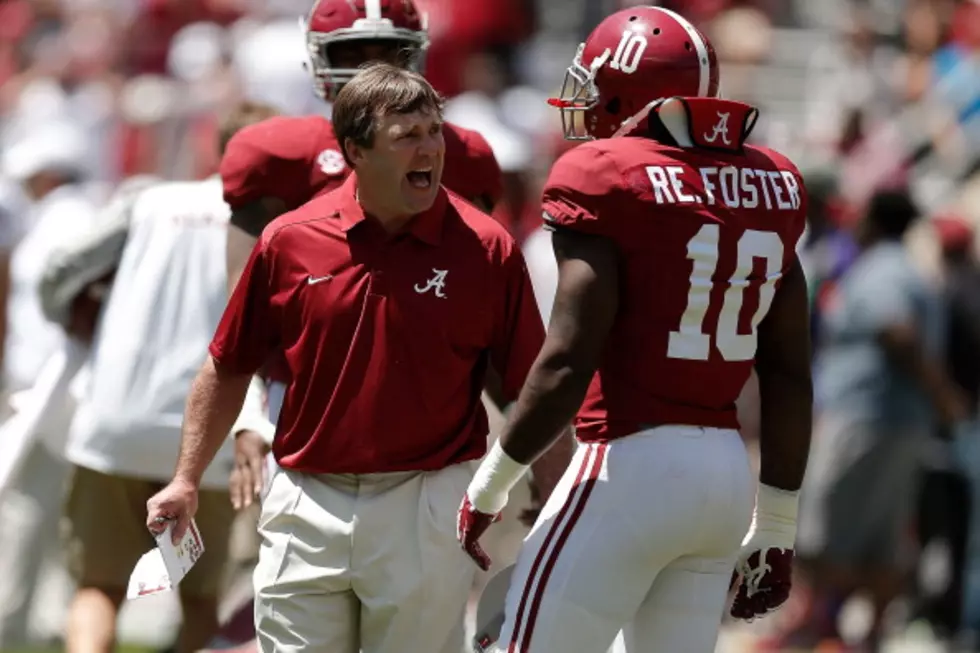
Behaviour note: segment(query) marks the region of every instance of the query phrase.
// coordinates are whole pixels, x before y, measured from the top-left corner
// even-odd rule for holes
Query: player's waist
[[[601,410],[592,411],[584,408],[577,416],[575,422],[576,437],[583,442],[599,442],[613,440],[666,427],[700,429],[702,433],[707,429],[727,431],[740,428],[735,407],[722,410],[681,406],[674,409],[636,417],[613,417]]]
[[[677,435],[699,437],[699,436],[724,435],[730,434],[735,429],[728,427],[722,427],[682,424],[665,424],[663,425],[641,425],[641,430],[631,435],[656,435],[666,433]]]

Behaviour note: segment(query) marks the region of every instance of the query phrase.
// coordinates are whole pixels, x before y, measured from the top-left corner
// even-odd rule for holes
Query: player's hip
[[[733,404],[720,409],[691,405],[679,405],[653,400],[641,408],[622,410],[584,405],[575,418],[576,437],[582,442],[606,442],[633,436],[658,428],[672,427],[683,428],[698,428],[722,430],[738,430],[739,426],[737,410]]]
[[[614,479],[618,469],[631,478],[631,482],[644,484],[669,483],[680,485],[691,483],[702,488],[718,486],[738,490],[743,484],[753,485],[749,458],[741,436],[736,429],[711,426],[698,426],[682,424],[667,424],[641,428],[630,434],[601,443],[591,443],[591,446],[605,446],[608,463],[614,467],[610,470],[610,480]],[[661,478],[658,472],[671,472]]]
[[[737,546],[748,527],[754,500],[755,483],[747,453],[738,432],[733,429],[666,424],[607,442],[581,443],[565,475],[542,513],[556,518],[564,511],[568,518],[614,520],[609,510],[628,518],[630,526],[621,525],[626,532],[644,531],[643,540],[648,536],[662,539],[669,531],[685,549],[701,542],[719,549],[702,553],[723,555],[731,546]],[[616,524],[609,523],[602,530],[617,529]]]

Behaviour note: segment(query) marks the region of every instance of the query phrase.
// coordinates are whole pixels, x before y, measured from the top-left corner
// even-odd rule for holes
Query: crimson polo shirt
[[[432,208],[416,217],[398,234],[388,235],[377,220],[365,214],[355,198],[356,175],[351,175],[340,188],[274,220],[265,228],[230,299],[209,349],[218,368],[236,373],[254,373],[271,354],[282,350],[290,377],[272,449],[280,466],[309,473],[369,473],[436,469],[484,455],[489,424],[480,398],[489,361],[502,377],[505,397],[515,399],[543,342],[544,330],[519,246],[499,223],[442,188]]]

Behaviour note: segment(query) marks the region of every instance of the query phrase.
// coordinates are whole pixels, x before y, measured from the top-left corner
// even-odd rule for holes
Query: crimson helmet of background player
[[[580,46],[572,64],[567,70],[560,97],[548,101],[561,110],[565,137],[571,140],[588,140],[592,138],[608,138],[623,132],[623,122],[628,121],[629,130],[642,126],[653,102],[670,97],[718,97],[721,77],[716,54],[709,40],[685,18],[674,12],[656,7],[634,7],[617,12],[605,19]]]
[[[389,56],[372,56],[368,58],[397,59],[401,65],[417,72],[423,72],[426,49],[428,45],[425,20],[411,0],[318,0],[312,8],[306,23],[306,40],[310,70],[315,80],[315,92],[323,99],[332,101],[343,85],[357,73],[359,64],[363,62],[363,53],[351,51],[350,56],[343,56],[344,45],[371,43],[389,51]]]

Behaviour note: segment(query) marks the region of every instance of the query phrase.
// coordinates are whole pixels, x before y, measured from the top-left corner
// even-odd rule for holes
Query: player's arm
[[[553,241],[559,272],[559,281],[547,336],[520,395],[512,418],[501,435],[501,446],[514,460],[528,465],[540,456],[570,422],[581,404],[603,351],[618,308],[618,253],[612,241],[602,236],[586,234],[558,227],[554,230]]]
[[[738,619],[750,619],[765,615],[781,606],[789,598],[796,535],[799,494],[809,453],[812,423],[812,395],[810,339],[807,285],[799,260],[794,253],[792,262],[784,274],[767,315],[759,326],[755,368],[757,373],[760,399],[760,428],[759,439],[761,466],[754,513],[735,565],[733,580],[736,590],[730,612]]]
[[[531,507],[521,516],[521,520],[530,525],[534,521],[539,510],[547,500],[563,474],[574,452],[574,439],[569,429],[560,437],[541,455],[530,464],[531,478],[530,488],[532,499]],[[485,390],[489,398],[502,414],[506,416],[510,403],[507,399],[504,391],[503,380],[491,364],[488,368]]]
[[[761,462],[760,481],[763,486],[790,492],[799,491],[804,475],[809,452],[812,424],[812,390],[810,326],[806,278],[796,257],[784,276],[766,316],[759,326],[755,368],[758,379],[760,402],[760,426],[759,441]]]
[[[558,288],[545,342],[531,369],[509,420],[471,485],[475,508],[483,512],[499,512],[499,504],[530,464],[545,452],[566,428],[581,404],[603,351],[618,308],[618,255],[615,245],[607,238],[558,227],[552,237],[559,270]]]
[[[259,111],[256,115],[248,114],[239,117],[239,122],[227,126],[223,142],[219,173],[222,181],[223,197],[231,209],[226,245],[226,262],[229,296],[233,291],[256,242],[265,227],[277,217],[286,211],[288,202],[280,196],[281,189],[294,187],[296,176],[302,173],[307,163],[307,148],[302,137],[298,137],[293,122],[274,118],[263,120],[268,111]]]
[[[558,283],[545,342],[532,365],[515,407],[497,442],[488,454],[469,489],[473,507],[482,512],[501,502],[523,469],[538,458],[569,424],[580,405],[597,366],[618,308],[618,252],[613,233],[615,221],[629,195],[622,185],[624,177],[612,155],[599,148],[582,146],[565,153],[555,164],[543,191],[542,206],[545,218],[553,229],[552,241],[558,267]]]
[[[283,200],[273,197],[266,197],[233,209],[227,234],[226,247],[226,261],[229,297],[232,294],[251,253],[263,229],[278,216],[286,212],[286,206]]]

